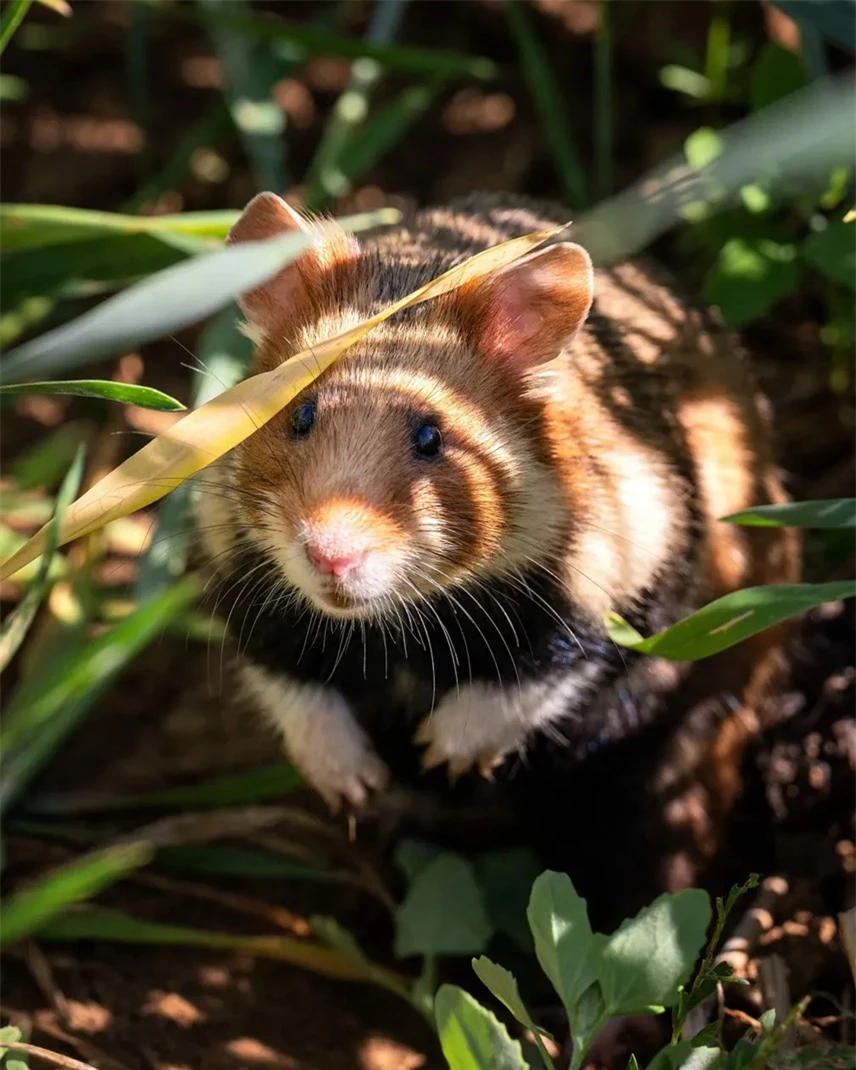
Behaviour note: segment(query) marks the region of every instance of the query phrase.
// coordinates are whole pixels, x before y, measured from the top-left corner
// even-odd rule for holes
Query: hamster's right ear
[[[325,228],[313,246],[266,283],[240,297],[238,303],[249,321],[263,332],[275,330],[294,319],[299,307],[319,293],[322,276],[340,264],[355,260],[359,254],[359,247],[355,238],[339,228]],[[273,193],[266,192],[255,195],[227,235],[227,245],[269,239],[291,231],[315,232],[317,228],[312,222],[302,217],[282,199]]]

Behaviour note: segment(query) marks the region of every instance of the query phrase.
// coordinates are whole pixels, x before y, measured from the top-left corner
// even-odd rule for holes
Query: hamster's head
[[[402,619],[432,595],[477,583],[489,576],[517,574],[561,539],[566,517],[537,383],[586,318],[593,295],[590,257],[578,246],[564,242],[525,258],[496,275],[392,318],[368,333],[286,407],[233,452],[230,488],[244,536],[279,567],[287,591],[326,616],[367,620]],[[352,236],[323,229],[309,251],[270,282],[242,298],[242,304],[256,348],[252,372],[264,371],[353,325],[415,287],[370,245],[363,251]],[[272,193],[252,200],[229,237],[232,242],[263,239],[293,227],[313,228]]]

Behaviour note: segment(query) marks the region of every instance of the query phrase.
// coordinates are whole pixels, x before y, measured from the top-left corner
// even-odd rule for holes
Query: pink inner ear
[[[560,243],[529,255],[500,272],[488,286],[484,295],[477,293],[481,307],[476,318],[480,349],[486,356],[510,362],[522,369],[553,359],[567,345],[583,324],[591,306],[593,295],[593,273],[590,257],[581,246],[571,243]]]

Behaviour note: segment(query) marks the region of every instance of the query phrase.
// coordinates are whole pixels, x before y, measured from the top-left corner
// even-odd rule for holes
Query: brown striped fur
[[[224,492],[202,495],[203,541],[225,575],[240,527],[285,569],[288,585],[326,615],[374,617],[397,614],[402,603],[534,567],[556,574],[581,620],[600,632],[605,612],[629,610],[655,595],[651,624],[663,628],[698,606],[739,587],[798,579],[798,546],[792,533],[730,526],[718,518],[745,507],[786,498],[770,449],[770,428],[736,340],[705,312],[686,304],[663,273],[642,260],[595,272],[592,315],[577,332],[589,299],[583,260],[551,251],[542,263],[562,268],[542,273],[525,301],[519,296],[530,277],[510,273],[401,314],[375,330],[320,377],[310,393],[318,399],[317,430],[297,444],[287,434],[299,398],[213,470]],[[325,242],[243,303],[257,344],[253,372],[266,369],[342,330],[483,248],[562,221],[562,211],[520,200],[475,196],[454,206],[423,212],[402,226],[356,242],[343,236]],[[628,687],[685,695],[687,731],[677,734],[658,782],[668,821],[691,828],[701,855],[710,855],[739,786],[737,772],[744,747],[760,724],[764,700],[776,677],[784,629],[775,629],[692,670],[647,659],[630,672]],[[343,597],[321,603],[293,549],[306,532],[332,517],[384,558],[383,592],[366,607]],[[408,420],[411,413],[431,415],[442,427],[443,462],[427,466],[409,454]],[[232,237],[241,241],[305,223],[275,213],[268,203],[257,217],[249,212]],[[688,880],[681,856],[663,860],[666,885]],[[662,577],[687,569],[686,583],[670,587]]]

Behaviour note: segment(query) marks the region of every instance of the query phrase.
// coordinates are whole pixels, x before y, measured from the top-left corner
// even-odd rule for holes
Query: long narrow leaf
[[[313,26],[260,16],[248,16],[215,9],[207,13],[206,20],[235,33],[240,33],[261,40],[286,42],[304,48],[313,55],[339,56],[347,59],[372,58],[390,70],[419,75],[441,75],[451,77],[470,77],[485,81],[497,77],[498,66],[487,58],[462,55],[439,49],[426,49],[370,43],[349,37],[340,36]],[[186,5],[171,6],[169,13],[175,17],[197,21],[196,13]]]
[[[54,205],[10,203],[0,206],[0,243],[4,254],[14,250],[33,248],[76,241],[106,233],[140,233],[160,235],[182,235],[200,238],[223,239],[239,216],[237,211],[190,212],[171,215],[143,216],[99,211]]]
[[[4,51],[30,6],[33,0],[8,0],[0,15],[0,54]]]
[[[34,933],[71,905],[94,895],[123,877],[129,872],[148,863],[153,855],[153,849],[145,843],[123,844],[86,855],[68,865],[55,870],[39,880],[34,886],[21,891],[3,904],[0,913],[0,945],[6,945]]]
[[[564,97],[553,75],[549,60],[531,24],[530,15],[520,0],[507,0],[506,11],[512,31],[517,43],[525,76],[540,116],[566,196],[571,204],[580,207],[586,203],[585,179],[567,112]]]
[[[298,789],[303,782],[293,766],[286,764],[275,764],[246,772],[213,779],[198,785],[162,789],[139,795],[70,798],[50,795],[28,797],[25,806],[27,813],[60,815],[150,809],[173,809],[182,811],[216,809],[279,797]]]
[[[226,76],[225,94],[233,121],[245,144],[260,189],[283,190],[286,184],[285,151],[285,131],[286,113],[272,100],[272,88],[280,76],[279,65],[269,49],[260,49],[257,42],[219,27],[216,21],[208,19],[210,13],[239,13],[243,7],[241,0],[198,0]]]
[[[7,667],[22,643],[35,617],[50,584],[51,566],[57,548],[60,526],[65,511],[71,503],[78,491],[83,472],[84,448],[79,446],[75,457],[58,491],[53,518],[49,523],[45,552],[36,578],[15,610],[5,621],[0,632],[0,672]]]
[[[35,394],[46,395],[67,395],[98,398],[160,411],[179,411],[186,408],[183,404],[165,393],[153,388],[107,380],[61,380],[57,381],[33,382],[0,386],[0,399],[4,396],[25,396]]]
[[[83,495],[67,512],[60,538],[61,544],[94,531],[110,521],[151,504],[248,437],[280,411],[294,397],[327,368],[347,349],[378,324],[403,309],[452,291],[469,282],[498,270],[565,228],[559,227],[514,239],[480,253],[349,330],[294,357],[270,371],[249,378],[177,422],[169,431],[153,440]],[[43,551],[46,533],[43,527],[26,545],[0,565],[0,578],[8,577]]]
[[[720,518],[725,522],[744,526],[763,527],[791,527],[823,529],[856,528],[856,497],[836,499],[820,500],[754,507]]]
[[[156,638],[171,619],[186,609],[198,593],[197,582],[186,580],[138,609],[114,628],[89,642],[83,649],[74,648],[67,656],[54,659],[37,681],[26,680],[12,696],[7,706],[2,733],[3,754],[0,758],[0,812],[4,809],[47,762],[64,739],[79,723],[101,693],[150,641]]]
[[[257,287],[295,259],[317,239],[317,235],[300,231],[257,242],[247,242],[197,257],[186,263],[179,264],[133,286],[70,323],[17,348],[4,361],[5,378],[20,378],[38,372],[46,362],[55,370],[71,364],[85,354],[87,361],[111,355],[139,345],[207,317],[241,294]],[[362,229],[396,220],[399,214],[390,209],[342,219],[339,224],[347,229]]]
[[[126,944],[207,948],[239,951],[252,955],[286,961],[329,977],[344,980],[366,980],[365,972],[332,950],[312,942],[284,936],[246,936],[157,923],[133,917],[117,910],[87,909],[58,918],[40,930],[40,939],[58,941],[98,940]]]
[[[856,596],[856,581],[849,580],[820,584],[773,585],[738,590],[714,601],[673,626],[649,638],[644,638],[619,616],[610,613],[607,623],[609,636],[618,644],[643,653],[680,661],[693,661],[703,659],[728,648],[767,628],[829,602]]]

